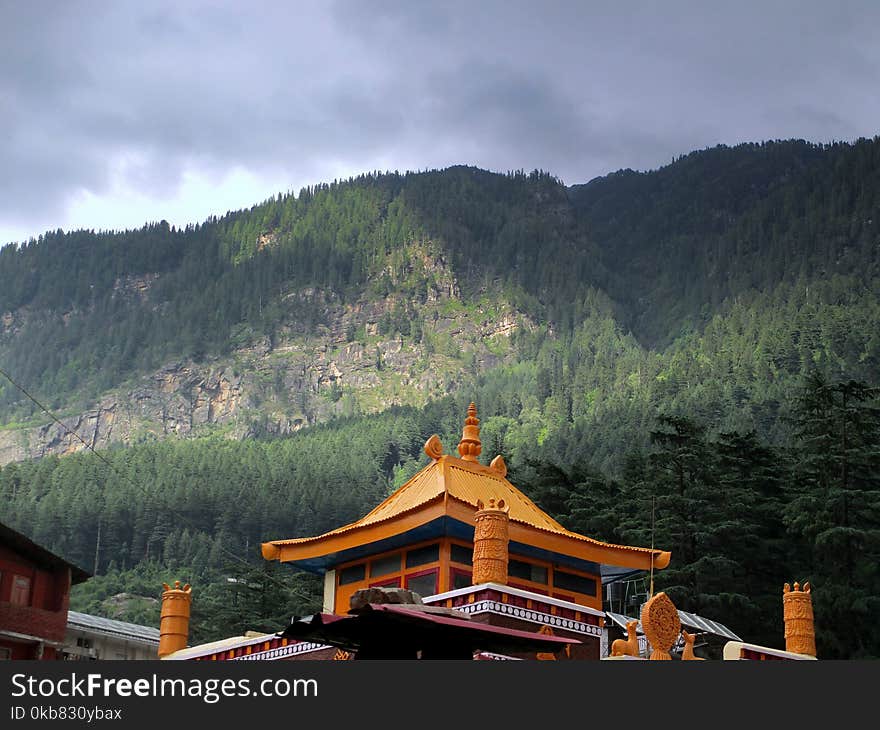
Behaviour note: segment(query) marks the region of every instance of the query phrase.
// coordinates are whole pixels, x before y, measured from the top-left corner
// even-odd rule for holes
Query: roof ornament
[[[671,660],[670,651],[678,639],[681,632],[681,623],[676,607],[665,592],[658,592],[643,605],[641,613],[641,622],[643,631],[653,650],[649,659],[654,660]]]
[[[507,471],[507,467],[505,462],[502,456],[498,455],[492,460],[490,464],[490,468],[497,473],[502,477],[506,477]]]
[[[442,444],[437,434],[434,434],[426,441],[423,448],[426,455],[433,460],[439,460],[443,454],[443,449]]]
[[[462,459],[466,461],[476,462],[482,448],[480,438],[479,420],[477,414],[475,403],[472,402],[468,407],[467,416],[463,430],[462,438],[458,445],[458,450]]]

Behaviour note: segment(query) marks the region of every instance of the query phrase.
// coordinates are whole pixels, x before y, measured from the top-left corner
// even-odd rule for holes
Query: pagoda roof
[[[425,443],[425,451],[432,461],[361,519],[317,536],[270,541],[262,545],[263,558],[296,563],[305,569],[317,571],[372,553],[401,546],[440,535],[450,535],[468,539],[472,537],[475,511],[492,500],[502,500],[509,508],[511,550],[598,572],[597,565],[605,564],[640,569],[660,568],[669,564],[670,553],[656,549],[607,543],[567,530],[506,479],[506,467],[500,455],[487,467],[476,460],[480,447],[475,406],[471,404],[464,437],[459,445],[460,458],[443,453],[439,439],[435,434]]]

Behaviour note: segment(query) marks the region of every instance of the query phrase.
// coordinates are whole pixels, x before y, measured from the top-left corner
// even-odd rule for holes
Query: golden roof
[[[653,554],[654,567],[663,568],[669,563],[670,553],[649,548],[616,545],[602,542],[568,530],[542,510],[524,494],[506,479],[506,466],[501,456],[496,457],[489,466],[479,463],[476,458],[481,449],[476,409],[473,403],[469,407],[463,437],[458,448],[462,459],[443,453],[439,438],[435,434],[426,443],[424,449],[432,461],[361,519],[317,536],[272,541],[263,544],[263,556],[267,559],[296,560],[300,547],[307,550],[309,557],[319,554],[314,550],[322,543],[336,543],[328,552],[337,550],[340,543],[351,546],[357,535],[363,534],[365,543],[390,535],[393,523],[406,521],[408,528],[414,525],[413,517],[430,505],[441,505],[443,514],[450,514],[454,505],[466,507],[469,515],[478,509],[478,504],[501,499],[508,505],[511,526],[520,525],[527,530],[548,536],[619,553],[637,554],[648,567]],[[631,565],[631,561],[616,561],[606,554],[608,564]],[[590,560],[596,559],[595,551],[591,550]],[[436,511],[432,511],[430,519],[434,519]],[[565,554],[576,554],[569,550],[565,550]]]

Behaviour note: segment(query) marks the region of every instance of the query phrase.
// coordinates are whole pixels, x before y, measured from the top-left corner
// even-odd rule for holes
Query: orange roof
[[[475,460],[481,449],[475,407],[471,404],[464,437],[459,445],[460,459],[443,453],[438,437],[433,435],[425,445],[425,452],[433,459],[430,463],[361,519],[318,536],[271,541],[262,545],[264,558],[295,562],[299,557],[313,557],[320,554],[322,546],[333,552],[345,547],[372,542],[436,518],[439,511],[427,509],[433,505],[440,507],[439,514],[449,515],[453,511],[473,523],[472,515],[480,503],[501,499],[508,505],[511,528],[518,524],[533,534],[538,543],[544,543],[540,536],[554,537],[592,547],[589,559],[596,560],[598,550],[603,562],[618,565],[633,565],[643,562],[648,568],[653,554],[654,567],[661,568],[668,564],[670,553],[658,550],[606,543],[569,531],[548,515],[505,478],[506,470],[502,457],[497,457],[488,467]],[[641,558],[634,562],[619,560],[622,553]],[[572,544],[564,553],[573,555],[581,551]],[[558,539],[552,542],[558,547],[560,543]],[[396,532],[393,526],[401,522]],[[466,510],[452,508],[465,506]]]

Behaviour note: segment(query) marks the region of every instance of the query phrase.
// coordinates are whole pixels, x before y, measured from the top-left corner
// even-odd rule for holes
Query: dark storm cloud
[[[0,132],[0,230],[17,226],[54,227],[84,191],[98,197],[127,189],[148,197],[173,199],[188,172],[219,183],[231,169],[246,170],[257,178],[289,180],[291,185],[331,179],[342,170],[416,169],[468,163],[496,170],[543,168],[571,184],[623,167],[653,168],[682,153],[712,144],[789,137],[826,141],[877,134],[880,3],[515,2],[340,2],[336,3],[90,2],[29,3],[0,0]]]

